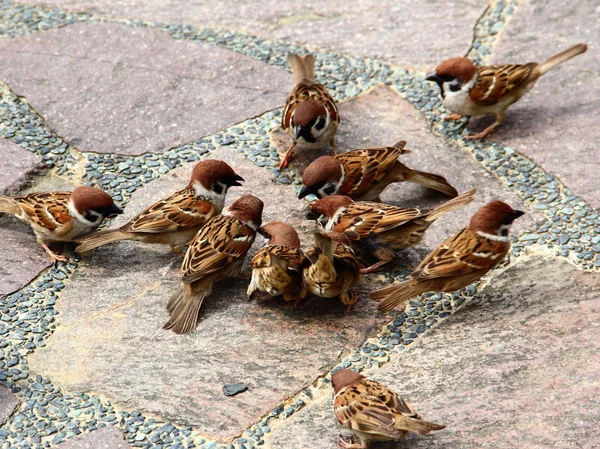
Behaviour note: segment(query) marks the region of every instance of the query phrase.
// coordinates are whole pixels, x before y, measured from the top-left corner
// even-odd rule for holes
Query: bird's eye
[[[452,92],[456,92],[460,90],[461,88],[460,82],[459,80],[455,80],[450,83],[449,82],[449,87]]]
[[[325,118],[321,117],[320,117],[316,123],[315,126],[316,129],[320,130],[324,127],[326,122]]]

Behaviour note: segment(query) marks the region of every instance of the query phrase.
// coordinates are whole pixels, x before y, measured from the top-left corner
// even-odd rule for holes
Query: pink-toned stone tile
[[[174,39],[167,33],[158,29],[136,28],[114,23],[80,23],[14,39],[0,40],[0,55],[4,64],[2,77],[17,94],[25,96],[30,104],[47,120],[50,127],[80,150],[134,154],[162,151],[217,131],[235,123],[282,105],[292,83],[291,75],[285,70],[265,64],[231,51],[217,48],[209,44]]]
[[[0,194],[14,194],[18,192],[27,185],[30,175],[42,169],[44,165],[40,157],[6,139],[0,138],[0,156],[2,157],[3,169],[2,175],[0,178]]]

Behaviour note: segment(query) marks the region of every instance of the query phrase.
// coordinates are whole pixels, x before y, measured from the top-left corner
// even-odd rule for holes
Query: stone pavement
[[[443,173],[460,192],[476,185],[478,192],[474,203],[437,221],[419,246],[406,251],[393,272],[368,276],[358,290],[362,299],[347,315],[339,302],[311,298],[295,309],[275,301],[246,301],[246,279],[222,283],[206,301],[197,332],[181,337],[161,330],[166,299],[179,284],[180,259],[164,248],[123,241],[53,267],[27,227],[11,217],[0,217],[0,448],[232,448],[335,449],[341,429],[332,415],[330,371],[347,366],[391,386],[427,418],[448,425],[441,431],[379,448],[599,448],[600,415],[600,277],[600,179],[596,176],[600,77],[598,5],[581,0],[566,4],[549,0],[426,2],[301,2],[199,1],[25,0],[0,2],[0,151],[6,163],[0,193],[71,189],[83,183],[106,189],[126,211],[109,226],[120,225],[150,203],[185,184],[194,163],[209,156],[227,161],[248,181],[229,193],[228,203],[248,192],[265,199],[264,221],[283,219],[298,228],[304,247],[310,246],[314,223],[304,219],[306,204],[294,198],[306,163],[329,150],[300,152],[287,171],[274,168],[290,142],[279,127],[281,107],[293,82],[286,61],[291,52],[315,52],[318,77],[340,102],[341,124],[337,139],[340,150],[392,144],[404,138],[413,152],[402,159],[409,167]],[[512,252],[506,262],[483,281],[456,294],[431,295],[412,301],[406,312],[379,316],[365,294],[374,287],[400,279],[444,238],[466,224],[469,214],[494,197],[528,212],[514,227]],[[423,81],[424,74],[446,57],[465,54],[478,62],[537,62],[577,42],[588,42],[589,51],[548,73],[520,103],[509,110],[506,123],[486,142],[465,141],[465,123],[445,123],[436,87]],[[387,203],[431,207],[444,199],[415,185],[392,185],[382,196]],[[231,398],[222,394],[224,384],[243,383],[249,390]],[[468,125],[478,130],[490,119],[478,119]]]

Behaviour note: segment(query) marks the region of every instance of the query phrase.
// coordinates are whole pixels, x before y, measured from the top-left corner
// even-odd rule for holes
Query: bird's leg
[[[462,119],[463,117],[463,116],[459,114],[454,113],[449,115],[444,118],[444,121],[457,121]]]
[[[335,137],[332,137],[330,143],[332,150],[332,156],[336,156],[336,150]]]
[[[364,447],[362,444],[358,443],[350,443],[346,442],[340,435],[340,438],[339,445],[344,448],[347,449],[364,449]]]
[[[38,241],[38,242],[52,259],[54,264],[55,263],[60,261],[64,262],[68,262],[68,258],[62,255],[59,255],[53,252],[43,241],[39,240]]]
[[[293,156],[293,150],[296,145],[295,141],[289,148],[285,154],[283,158],[278,165],[279,168],[282,169],[286,168],[288,165]]]
[[[358,302],[359,298],[354,292],[350,291],[351,292],[345,292],[341,294],[340,293],[339,299],[340,297],[341,302],[347,306],[346,311],[347,314],[353,306]]]
[[[485,137],[495,130],[499,125],[503,123],[505,117],[504,110],[503,112],[497,113],[495,122],[481,132],[476,134],[472,134],[466,137],[467,140],[476,140],[481,139]]]
[[[376,263],[368,267],[359,269],[360,274],[368,274],[376,272],[380,269],[379,268],[390,262],[390,260],[381,260]]]

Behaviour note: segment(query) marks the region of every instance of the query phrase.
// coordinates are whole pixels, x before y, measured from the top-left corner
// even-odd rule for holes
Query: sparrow
[[[32,227],[38,242],[52,259],[53,263],[69,260],[64,256],[54,253],[47,245],[52,242],[70,242],[82,235],[88,234],[95,230],[106,218],[122,213],[122,209],[115,205],[112,197],[105,192],[97,188],[86,186],[79,186],[72,192],[37,192],[21,196],[12,197],[0,195],[0,213],[11,214]]]
[[[302,179],[303,185],[298,196],[300,200],[309,194],[313,194],[320,198],[330,195],[344,195],[356,200],[381,202],[379,195],[390,183],[409,181],[443,193],[451,197],[458,196],[456,189],[450,185],[444,177],[411,169],[398,161],[398,156],[411,152],[405,149],[406,141],[401,141],[390,147],[354,150],[333,156],[323,156],[313,161],[304,171]]]
[[[452,236],[431,252],[410,275],[410,280],[369,293],[369,298],[380,301],[378,308],[380,312],[385,313],[406,302],[411,298],[427,291],[444,292],[451,292],[461,289],[478,280],[503,260],[510,249],[509,230],[513,221],[525,213],[514,209],[500,201],[492,201],[480,208],[472,217],[468,226]]]
[[[304,260],[304,254],[300,248],[300,242],[297,232],[288,224],[276,221],[267,224],[258,229],[259,233],[269,240],[267,244],[257,252],[251,263],[252,271],[251,280],[247,292],[250,299],[256,291],[266,292],[271,296],[278,296],[283,295],[284,301],[292,301],[297,305],[303,298],[301,294],[302,276],[301,267]]]
[[[347,196],[333,195],[312,202],[309,207],[320,216],[319,221],[326,232],[337,232],[346,235],[349,239],[355,252],[363,259],[367,256],[373,256],[380,261],[371,266],[361,269],[361,274],[372,273],[382,266],[392,261],[396,251],[415,245],[421,241],[425,232],[431,224],[444,214],[466,205],[472,202],[476,189],[472,189],[433,209],[403,208],[380,203],[368,202],[355,202]]]
[[[133,240],[147,243],[168,244],[174,253],[181,254],[184,247],[195,235],[202,226],[211,218],[221,213],[228,188],[241,185],[239,181],[245,181],[242,177],[236,174],[228,164],[222,161],[208,159],[200,162],[194,167],[190,181],[186,188],[180,190],[150,206],[130,221],[118,229],[99,232],[79,239],[80,245],[75,249],[79,253],[83,253],[107,244],[123,240]]]
[[[335,156],[335,143],[334,136],[339,125],[340,119],[337,106],[331,95],[324,86],[315,81],[314,73],[315,57],[311,54],[303,56],[292,54],[288,60],[294,77],[295,85],[287,98],[283,113],[282,127],[288,134],[293,142],[278,166],[281,170],[287,166],[292,157],[294,147],[299,144],[311,149],[321,149],[329,143]]]
[[[163,325],[163,329],[171,330],[177,334],[186,334],[194,331],[197,325],[199,311],[205,297],[211,292],[213,284],[229,276],[235,276],[240,273],[246,254],[254,242],[257,229],[260,227],[263,207],[263,201],[252,195],[245,195],[231,204],[223,214],[210,218],[190,243],[182,264],[182,275],[183,288],[170,298],[167,307],[170,319]]]
[[[339,422],[345,427],[352,430],[361,442],[357,444],[348,443],[340,437],[340,446],[349,449],[356,449],[369,448],[371,441],[395,441],[404,438],[409,431],[421,435],[443,429],[447,426],[426,421],[401,397],[377,381],[371,380],[349,369],[344,369],[334,373],[331,378],[334,391],[334,412]]]
[[[337,233],[326,234],[319,231],[314,234],[315,246],[306,253],[306,259],[303,266],[304,289],[319,297],[326,298],[338,297],[343,304],[347,306],[348,312],[359,299],[351,289],[359,282],[360,272],[360,267],[346,237]]]
[[[495,114],[495,122],[480,133],[470,135],[466,138],[472,140],[484,138],[504,121],[506,109],[517,101],[526,93],[532,89],[539,77],[554,67],[586,51],[588,47],[582,43],[574,46],[552,57],[540,64],[534,62],[523,65],[513,64],[476,67],[470,60],[464,57],[458,57],[447,59],[437,66],[434,72],[426,76],[426,80],[436,82],[439,86],[444,106],[453,113],[445,120],[458,120],[464,116],[477,116],[491,113]]]

